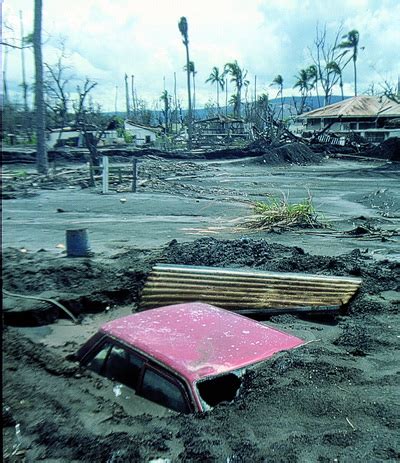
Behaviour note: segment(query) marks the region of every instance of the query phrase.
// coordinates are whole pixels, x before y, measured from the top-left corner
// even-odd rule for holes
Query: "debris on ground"
[[[361,153],[364,156],[378,158],[382,159],[386,159],[390,161],[400,162],[400,137],[393,137],[384,141],[379,145],[372,148]]]
[[[338,313],[350,300],[358,290],[361,284],[361,280],[353,277],[325,276],[293,272],[289,273],[201,266],[189,266],[160,264],[154,266],[142,290],[139,306],[140,310],[186,302],[200,301],[243,314],[251,314],[258,315],[292,313]]]
[[[346,236],[354,238],[360,238],[364,240],[368,239],[370,240],[374,240],[378,239],[382,241],[387,241],[393,238],[400,236],[400,229],[395,229],[391,230],[389,229],[383,230],[378,227],[365,226],[359,225],[351,230],[344,232],[345,238]]]

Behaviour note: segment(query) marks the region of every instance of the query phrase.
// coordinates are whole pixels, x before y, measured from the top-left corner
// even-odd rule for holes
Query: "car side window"
[[[139,377],[144,362],[140,357],[129,351],[119,346],[114,345],[106,342],[93,359],[89,362],[87,366],[94,371],[114,381],[118,382],[136,390]]]
[[[102,371],[106,360],[112,347],[113,346],[109,343],[104,343],[101,348],[95,356],[87,363],[87,367],[93,371],[99,374],[103,374]]]
[[[178,385],[175,381],[164,376],[151,369],[147,368],[145,371],[141,391],[141,395],[146,398],[159,404],[178,412],[187,413],[190,411],[182,387]]]

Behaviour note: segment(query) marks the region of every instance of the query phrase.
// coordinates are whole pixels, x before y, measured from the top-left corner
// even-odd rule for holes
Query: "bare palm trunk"
[[[25,62],[24,47],[24,42],[23,44],[24,38],[23,22],[22,17],[22,11],[19,11],[20,24],[21,38],[21,64],[22,80],[23,96],[25,116],[26,118],[29,110],[27,96],[28,86],[26,82]]]
[[[225,79],[225,86],[226,90],[225,95],[225,103],[226,105],[225,114],[227,118],[228,112],[228,81],[229,80]]]
[[[137,109],[136,106],[135,90],[134,85],[134,75],[131,75],[131,92],[132,102],[133,114],[135,118],[136,116]]]
[[[354,80],[355,92],[355,96],[357,96],[357,72],[356,63],[356,59],[353,59],[354,75]]]
[[[126,117],[129,118],[130,116],[130,101],[128,83],[128,76],[125,72],[125,91],[126,109]]]
[[[195,78],[195,74],[193,71],[193,120],[197,119],[196,118],[196,93]]]
[[[176,72],[174,72],[174,114],[175,130],[176,134],[178,131],[177,126],[178,118],[178,114],[177,95],[177,87]]]
[[[45,119],[45,109],[43,93],[43,72],[42,49],[41,37],[42,23],[42,0],[35,0],[34,7],[34,33],[33,38],[35,69],[35,104],[36,136],[37,157],[36,157],[38,173],[47,175],[48,171],[48,161],[45,137],[46,120]]]
[[[8,47],[4,47],[4,56],[3,77],[3,105],[5,109],[8,105],[9,99],[8,95],[7,76],[7,71],[8,51]]]
[[[341,93],[341,97],[342,101],[344,100],[344,96],[343,85],[342,75],[340,75],[340,82],[339,86],[340,84]]]
[[[216,85],[217,87],[217,112],[218,116],[220,114],[219,101],[219,87],[220,83],[217,81]]]
[[[189,50],[188,45],[189,44],[185,43],[186,55],[186,61],[187,77],[188,99],[188,148],[191,149],[192,147],[192,106],[191,97],[190,68]]]
[[[241,87],[238,87],[237,92],[237,118],[240,119],[241,117]]]

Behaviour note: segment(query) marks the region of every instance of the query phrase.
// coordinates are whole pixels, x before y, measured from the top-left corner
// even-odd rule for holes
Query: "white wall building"
[[[128,120],[124,122],[125,132],[130,135],[134,137],[133,143],[137,146],[141,146],[147,144],[155,142],[158,134],[160,133],[159,129],[148,127]]]

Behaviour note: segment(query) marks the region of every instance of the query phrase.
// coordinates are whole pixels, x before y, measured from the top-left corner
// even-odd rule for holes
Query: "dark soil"
[[[317,163],[323,160],[323,155],[319,152],[315,152],[308,146],[302,143],[291,143],[276,148],[266,149],[264,154],[256,159],[256,162],[267,164],[272,164],[277,165],[286,163],[293,164],[300,164]]]
[[[388,261],[381,261],[378,265],[373,259],[362,254],[359,250],[337,257],[317,256],[308,254],[298,247],[289,247],[277,244],[270,244],[262,239],[219,240],[212,238],[204,238],[191,243],[179,243],[174,240],[161,251],[128,251],[115,256],[107,261],[101,259],[57,257],[47,252],[26,253],[15,249],[6,249],[3,254],[4,263],[3,274],[4,289],[10,292],[23,295],[32,295],[47,299],[55,298],[76,316],[100,312],[111,305],[135,304],[140,296],[140,291],[152,266],[159,262],[175,264],[241,268],[253,268],[261,270],[284,272],[300,272],[325,275],[355,276],[363,279],[362,294],[378,294],[384,290],[400,290],[400,264]],[[60,317],[65,317],[64,313],[52,305],[46,303],[7,297],[5,301],[4,318],[7,324],[23,326],[48,323]],[[362,310],[357,301],[361,296],[357,296],[354,306],[350,305],[349,311]]]
[[[299,248],[270,244],[264,240],[221,240],[203,238],[188,245],[172,241],[163,249],[152,251],[129,250],[110,259],[72,259],[56,257],[44,252],[31,254],[9,249],[4,252],[4,288],[23,294],[63,293],[63,304],[81,316],[111,305],[111,316],[115,305],[130,302],[134,310],[141,286],[152,265],[157,262],[254,268],[268,270],[357,276],[363,279],[362,289],[349,306],[348,314],[329,321],[322,319],[301,319],[292,315],[274,316],[268,321],[274,326],[288,330],[310,342],[299,349],[278,355],[271,361],[247,373],[240,395],[233,403],[220,405],[210,412],[197,415],[174,415],[158,418],[148,414],[133,417],[107,393],[108,381],[83,370],[65,357],[77,350],[76,342],[68,342],[55,349],[29,340],[27,332],[46,328],[18,328],[7,325],[4,332],[4,384],[3,401],[7,411],[4,429],[6,461],[81,461],[117,462],[148,461],[154,458],[169,458],[173,461],[301,462],[306,461],[397,461],[400,457],[398,384],[399,380],[399,318],[400,264],[388,261],[377,262],[356,250],[338,257],[312,256]],[[14,423],[20,423],[22,456],[9,457],[16,442]],[[20,313],[18,325],[24,322],[17,302],[10,299],[6,308]],[[34,310],[40,323],[47,323],[38,310]],[[11,321],[7,310],[4,318],[7,324]]]
[[[386,159],[392,161],[400,162],[400,138],[396,137],[388,139],[377,146],[360,154],[364,156],[369,156],[382,159]]]

